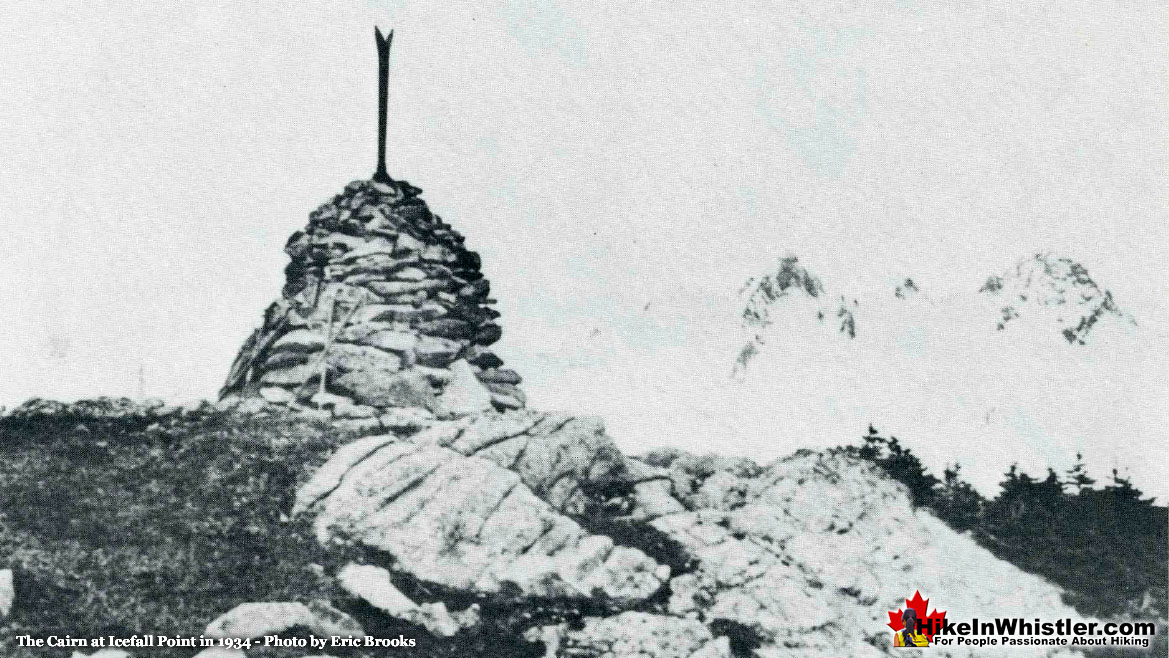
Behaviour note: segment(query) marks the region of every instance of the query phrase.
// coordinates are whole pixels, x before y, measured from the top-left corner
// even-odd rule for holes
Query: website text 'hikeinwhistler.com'
[[[1062,619],[1057,621],[1027,620],[1020,618],[998,618],[988,621],[980,621],[976,618],[968,622],[952,622],[948,619],[933,619],[920,621],[918,625],[924,632],[933,636],[933,643],[939,646],[1099,646],[1148,648],[1157,631],[1155,622],[1147,621],[1091,622]]]

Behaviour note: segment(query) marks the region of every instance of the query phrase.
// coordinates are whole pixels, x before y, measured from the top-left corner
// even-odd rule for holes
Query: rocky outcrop
[[[1079,616],[1061,602],[1061,590],[998,559],[967,536],[957,533],[928,512],[912,508],[906,490],[870,465],[843,454],[803,452],[763,468],[745,459],[693,456],[666,449],[646,456],[645,463],[668,470],[673,490],[685,511],[661,515],[651,523],[679,541],[698,559],[698,569],[670,580],[669,614],[748,626],[760,642],[759,655],[833,655],[874,656],[891,653],[887,615],[917,590],[935,595],[935,600],[961,616]],[[967,648],[933,647],[938,655],[975,655]],[[1001,655],[1016,655],[1020,648],[1000,648]],[[1000,655],[985,646],[976,655]],[[1031,653],[1046,656],[1049,650],[1037,649]]]
[[[298,492],[295,513],[312,512],[319,541],[354,541],[392,556],[398,568],[418,579],[472,592],[497,593],[507,584],[530,596],[581,597],[603,596],[616,601],[642,601],[659,590],[671,571],[636,549],[615,545],[611,538],[589,533],[565,513],[583,507],[582,483],[597,482],[616,476],[622,459],[595,421],[528,413],[486,415],[438,425],[405,440],[389,435],[369,437],[344,446]]]
[[[355,181],[339,195],[310,214],[308,225],[289,239],[286,250],[290,258],[282,297],[267,309],[261,326],[244,344],[230,371],[220,398],[258,398],[295,409],[325,410],[337,419],[372,419],[394,409],[413,409],[446,418],[492,409],[513,409],[525,406],[518,373],[506,369],[489,347],[501,337],[488,281],[481,275],[479,254],[464,248],[464,237],[428,210],[417,189],[403,181]]]
[[[730,656],[893,655],[887,617],[918,589],[963,618],[976,616],[1081,617],[1061,603],[1061,590],[1004,562],[928,513],[911,506],[907,491],[868,463],[838,452],[804,452],[764,467],[746,458],[689,455],[676,450],[659,450],[638,459],[623,456],[596,420],[526,411],[479,414],[441,423],[409,437],[373,435],[340,447],[298,492],[295,513],[312,515],[319,541],[362,544],[390,560],[385,566],[349,565],[337,577],[343,588],[389,615],[428,629],[435,636],[473,632],[480,610],[449,611],[434,600],[418,604],[393,584],[400,573],[440,590],[487,597],[509,591],[516,601],[576,600],[583,613],[572,622],[532,624],[523,637],[543,644],[547,655]],[[934,647],[939,656],[970,656],[970,648]],[[684,561],[657,549],[667,544],[687,557]],[[1043,648],[1031,648],[1031,655],[1063,655]],[[606,601],[607,612],[596,610],[595,601]],[[984,646],[977,655],[998,655]],[[1010,656],[1028,650],[1011,646]]]
[[[1046,253],[1039,253],[1021,260],[1013,268],[999,275],[989,277],[978,292],[1001,304],[996,329],[1002,331],[1022,318],[1034,313],[1053,315],[1062,337],[1070,344],[1084,345],[1090,332],[1102,320],[1110,318],[1130,324],[1135,324],[1132,318],[1118,307],[1110,291],[1101,289],[1089,275],[1087,269],[1078,262]]]

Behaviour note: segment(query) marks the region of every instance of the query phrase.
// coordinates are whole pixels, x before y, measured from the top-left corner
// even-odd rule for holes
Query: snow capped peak
[[[1083,264],[1043,252],[1022,259],[981,287],[958,284],[956,292],[936,293],[930,281],[901,274],[882,283],[869,271],[854,284],[867,295],[841,294],[832,281],[818,279],[794,257],[783,258],[775,270],[750,282],[742,324],[748,332],[735,364],[733,395],[707,394],[711,399],[743,401],[735,407],[735,431],[742,437],[766,436],[762,427],[779,428],[786,441],[814,443],[824,436],[848,437],[870,422],[906,437],[938,473],[948,461],[960,461],[980,488],[992,493],[1006,465],[1016,460],[1032,473],[1069,463],[1079,450],[1099,469],[1132,467],[1143,487],[1164,480],[1164,466],[1133,459],[1168,420],[1160,401],[1166,394],[1164,358],[1156,348],[1158,337],[1135,323],[1104,286],[1092,279]]]
[[[1092,279],[1083,265],[1070,259],[1046,253],[1038,253],[1021,260],[1012,268],[1002,274],[989,277],[979,291],[999,305],[996,328],[1000,331],[1018,323],[1019,319],[1032,316],[1041,318],[1041,322],[1053,322],[1058,325],[1063,338],[1070,344],[1086,345],[1086,338],[1098,322],[1106,318],[1113,318],[1135,326],[1135,321],[1117,306],[1110,291],[1100,288]]]
[[[821,280],[799,264],[798,257],[790,254],[780,258],[775,273],[750,278],[739,293],[746,293],[746,304],[743,314],[744,325],[762,327],[770,325],[770,317],[773,304],[780,299],[792,295],[805,295],[814,299],[824,295],[825,289]]]
[[[777,330],[776,324],[804,323],[813,316],[819,325],[836,326],[838,334],[851,338],[856,337],[856,320],[854,311],[858,305],[857,299],[848,300],[845,295],[839,295],[839,301],[829,301],[826,288],[821,279],[807,270],[794,255],[789,254],[779,259],[774,272],[749,279],[740,291],[745,300],[741,324],[750,336],[736,359],[736,372],[744,368],[763,347],[769,335],[790,333]]]
[[[1090,334],[1106,319],[1134,327],[1135,321],[1118,307],[1111,293],[1094,282],[1082,264],[1050,253],[1038,253],[1022,259],[1003,273],[989,277],[975,296],[967,293],[935,300],[925,293],[917,280],[906,275],[893,287],[893,298],[867,296],[866,331],[902,333],[907,327],[947,325],[950,335],[959,335],[956,326],[964,325],[977,332],[979,327],[994,327],[1001,332],[1012,326],[1011,341],[1036,341],[1085,345]],[[823,280],[808,270],[794,254],[780,257],[773,272],[749,279],[740,292],[744,299],[741,320],[748,337],[736,360],[736,372],[747,366],[764,348],[767,341],[781,338],[786,349],[809,350],[820,349],[807,341],[814,335],[832,334],[851,339],[857,338],[859,298],[828,289]]]

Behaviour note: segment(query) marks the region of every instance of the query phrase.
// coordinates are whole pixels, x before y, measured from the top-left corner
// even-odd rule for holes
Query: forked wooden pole
[[[383,36],[379,29],[375,26],[375,37],[378,49],[379,63],[379,107],[378,164],[374,179],[383,182],[391,181],[386,169],[386,151],[387,129],[389,56],[393,37],[393,30],[389,32],[388,36]]]

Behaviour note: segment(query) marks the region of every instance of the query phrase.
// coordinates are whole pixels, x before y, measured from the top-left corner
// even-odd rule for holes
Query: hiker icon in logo
[[[940,630],[945,619],[946,611],[932,610],[927,615],[929,600],[922,597],[919,591],[915,591],[913,599],[905,599],[905,608],[888,612],[888,627],[894,631],[893,647],[927,647],[931,644],[934,634]]]
[[[902,614],[902,622],[904,627],[894,635],[894,647],[924,647],[929,646],[929,639],[925,634],[919,631],[919,622],[916,611],[911,607],[905,610]]]

